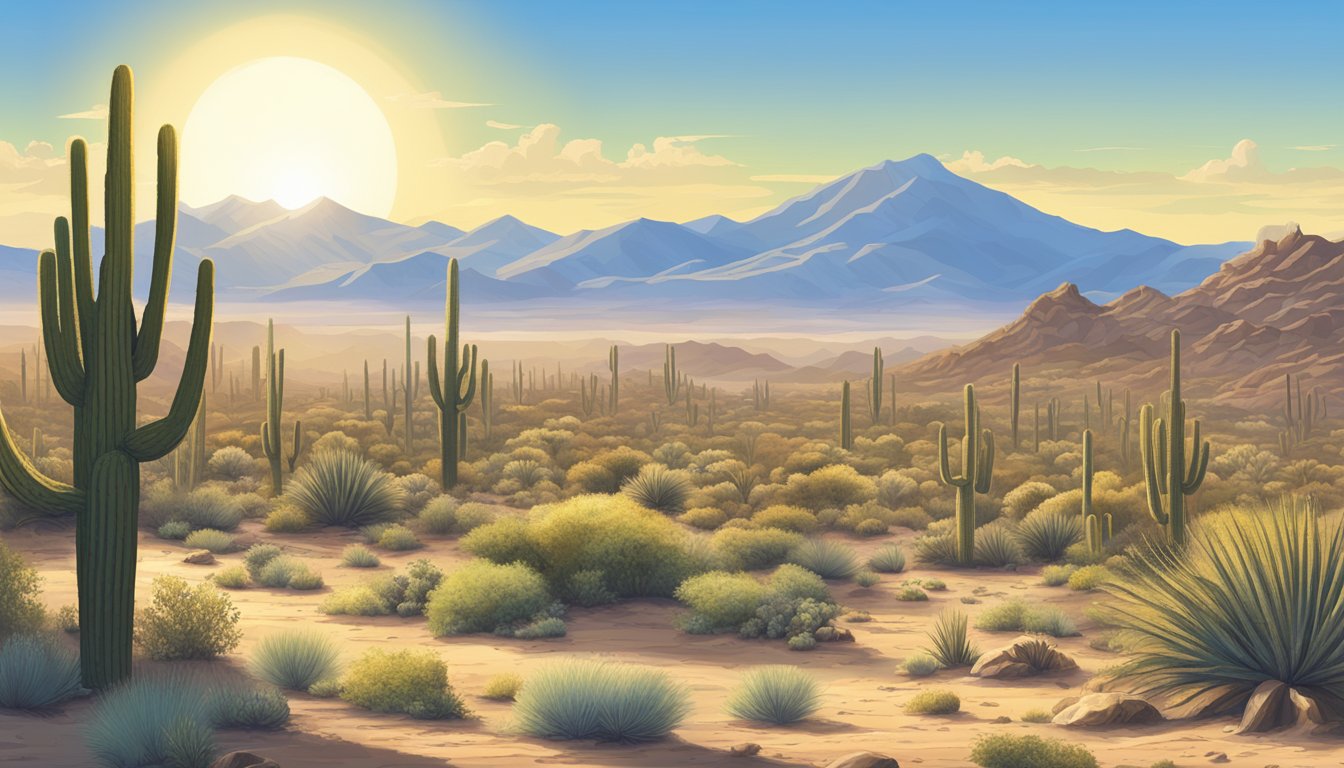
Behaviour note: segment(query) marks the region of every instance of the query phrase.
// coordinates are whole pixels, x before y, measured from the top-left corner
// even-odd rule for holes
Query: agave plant
[[[376,523],[390,518],[400,509],[403,491],[394,478],[357,454],[343,450],[325,450],[317,453],[294,475],[286,489],[285,496],[315,524],[355,528]]]
[[[787,725],[803,720],[815,712],[820,707],[820,686],[815,677],[796,666],[782,665],[766,665],[749,670],[744,676],[740,687],[732,694],[726,706],[729,713],[740,719],[777,725]]]
[[[932,631],[927,634],[933,646],[928,651],[942,667],[949,668],[971,666],[978,660],[980,653],[970,642],[968,636],[968,621],[965,613],[955,610],[948,610],[940,614]]]
[[[1240,710],[1261,685],[1278,692],[1256,698],[1257,708],[1281,707],[1279,714],[1245,710],[1243,728],[1283,724],[1286,694],[1311,701],[1337,716],[1344,711],[1344,518],[1321,518],[1314,502],[1286,500],[1263,509],[1238,509],[1205,517],[1193,528],[1185,549],[1151,548],[1136,553],[1124,577],[1104,585],[1111,598],[1103,607],[1108,620],[1136,640],[1133,658],[1115,673],[1140,693],[1165,697],[1173,706],[1215,701],[1220,711]]]
[[[1046,562],[1053,562],[1062,558],[1068,548],[1082,540],[1083,536],[1081,517],[1077,514],[1048,509],[1031,512],[1018,525],[1015,532],[1017,540],[1027,557]]]
[[[640,469],[639,473],[625,482],[622,488],[623,493],[644,507],[665,513],[679,513],[683,511],[691,490],[691,484],[681,472],[673,470],[659,464],[650,464]]]
[[[974,545],[974,560],[977,565],[999,568],[1019,564],[1022,560],[1022,550],[1008,525],[996,522],[979,528]]]
[[[843,544],[823,539],[807,539],[794,548],[789,557],[789,561],[809,570],[825,579],[846,579],[855,575],[860,569],[859,561],[853,549]]]

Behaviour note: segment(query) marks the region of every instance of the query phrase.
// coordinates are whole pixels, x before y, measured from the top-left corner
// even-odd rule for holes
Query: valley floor
[[[634,601],[604,608],[571,610],[568,637],[528,642],[483,635],[435,639],[422,618],[325,616],[316,607],[330,590],[367,578],[370,572],[340,567],[340,551],[359,535],[332,529],[317,533],[271,536],[252,521],[242,531],[282,545],[320,568],[328,587],[311,593],[253,587],[229,593],[243,614],[244,644],[224,661],[208,663],[222,674],[241,674],[252,647],[272,630],[299,625],[320,626],[340,641],[347,661],[373,646],[434,648],[448,664],[451,682],[476,714],[467,721],[426,721],[367,713],[341,701],[291,694],[291,724],[280,732],[220,732],[220,749],[250,749],[288,768],[416,768],[448,765],[463,768],[508,768],[531,765],[659,768],[677,766],[815,766],[860,749],[889,754],[906,766],[947,768],[967,766],[971,743],[984,734],[1031,732],[1086,744],[1106,767],[1145,766],[1166,758],[1183,767],[1223,762],[1240,766],[1298,768],[1341,765],[1340,743],[1288,735],[1234,736],[1225,732],[1232,720],[1084,731],[1019,722],[1023,712],[1049,708],[1117,658],[1089,647],[1088,595],[1041,586],[1035,567],[1016,571],[936,571],[950,589],[931,593],[929,602],[900,602],[893,597],[903,579],[935,575],[918,567],[904,575],[886,575],[875,588],[832,584],[840,603],[872,613],[871,623],[845,623],[858,642],[823,644],[809,654],[789,651],[783,642],[748,641],[732,636],[691,636],[674,629],[681,608],[672,600]],[[475,696],[493,675],[516,671],[524,674],[547,660],[569,655],[593,655],[664,668],[693,691],[695,709],[671,740],[638,746],[542,741],[510,733],[510,706]],[[1084,636],[1060,640],[1060,646],[1082,666],[1073,675],[997,683],[946,671],[925,679],[910,678],[898,669],[899,661],[927,645],[925,634],[945,606],[964,607],[971,615],[1012,595],[1061,607],[1078,621]],[[804,667],[825,681],[823,706],[815,719],[796,727],[766,728],[735,721],[723,712],[726,696],[746,666],[787,663]],[[91,764],[81,732],[91,704],[78,699],[53,716],[0,713],[0,765],[82,768]],[[40,572],[48,605],[74,604],[73,531],[24,531],[5,536]],[[220,567],[183,564],[183,548],[142,533],[138,585],[144,597],[154,576],[169,573],[200,581]],[[901,707],[918,689],[949,688],[962,698],[962,713],[951,717],[907,716]],[[467,559],[452,540],[432,539],[424,550],[384,555],[381,573],[425,556],[446,569]],[[1008,644],[1014,635],[972,631],[981,650]],[[763,746],[758,758],[732,757],[728,748],[747,741]],[[862,555],[891,539],[853,542]],[[223,564],[239,563],[241,554],[221,556]],[[980,603],[962,606],[961,598],[975,595]],[[893,537],[908,545],[910,534]]]

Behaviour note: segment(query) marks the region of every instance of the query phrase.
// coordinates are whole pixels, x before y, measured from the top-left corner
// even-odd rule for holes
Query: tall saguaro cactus
[[[847,451],[853,447],[851,412],[851,389],[849,381],[843,381],[842,388],[839,435],[839,446]]]
[[[992,430],[979,428],[979,414],[972,385],[966,384],[964,391],[965,431],[962,442],[962,467],[959,476],[951,472],[946,423],[940,425],[938,446],[940,475],[942,482],[957,489],[956,527],[957,531],[957,559],[961,565],[972,565],[974,557],[974,536],[976,521],[974,497],[976,493],[987,494],[990,490],[995,452]]]
[[[884,363],[880,347],[874,347],[873,353],[872,376],[867,386],[868,401],[870,421],[874,426],[880,423],[882,407],[882,379],[884,368]]]
[[[610,347],[608,365],[611,376],[608,391],[608,406],[610,415],[617,415],[619,404],[619,387],[620,383],[619,368],[619,352],[617,344]]]
[[[292,449],[288,455],[284,454],[281,422],[284,395],[285,363],[285,349],[275,350],[273,321],[268,320],[267,343],[266,413],[260,428],[260,432],[263,454],[268,460],[271,474],[273,495],[279,496],[283,489],[283,462],[293,471],[302,447],[301,421],[295,421]]]
[[[430,393],[440,414],[441,486],[445,493],[457,484],[459,451],[459,421],[465,419],[466,411],[474,399],[477,387],[477,347],[463,344],[459,352],[459,269],[457,259],[451,259],[448,269],[448,284],[445,310],[446,332],[442,377],[438,365],[438,342],[433,334],[428,339],[428,372]]]
[[[72,217],[55,221],[56,251],[43,251],[38,260],[40,310],[51,380],[60,396],[74,408],[74,483],[69,485],[45,477],[18,448],[0,414],[0,481],[23,505],[50,514],[75,514],[82,680],[86,687],[102,690],[127,678],[131,671],[140,463],[159,459],[175,449],[190,428],[203,390],[212,331],[214,267],[210,259],[200,261],[192,329],[183,371],[167,415],[139,426],[136,385],[150,376],[157,365],[170,280],[177,214],[177,141],[172,126],[161,127],[158,138],[156,234],[149,296],[138,324],[132,300],[133,243],[135,222],[132,123],[133,86],[131,69],[122,65],[114,72],[109,110],[108,156],[105,183],[105,246],[95,299],[90,241],[86,144],[78,138],[70,146]]]
[[[1010,398],[1010,423],[1012,444],[1015,451],[1019,449],[1020,381],[1020,363],[1014,363],[1012,371]]]
[[[1088,549],[1095,556],[1101,556],[1105,544],[1112,537],[1113,523],[1112,517],[1109,513],[1100,515],[1093,511],[1094,464],[1093,435],[1092,430],[1085,430],[1082,437],[1083,455],[1082,480],[1082,500],[1081,507],[1083,528]]]
[[[492,440],[494,420],[494,393],[493,374],[490,369],[488,360],[482,359],[480,367],[479,385],[478,389],[482,423],[483,441],[488,444]]]
[[[665,361],[663,367],[663,377],[664,393],[669,405],[675,405],[678,399],[678,395],[682,382],[676,363],[676,352],[673,346],[667,345],[665,351]]]
[[[1185,497],[1196,492],[1203,483],[1209,461],[1210,442],[1200,440],[1200,422],[1196,418],[1192,423],[1191,455],[1187,466],[1185,436],[1186,404],[1181,395],[1180,356],[1180,335],[1177,329],[1171,333],[1170,386],[1166,417],[1154,419],[1154,406],[1145,403],[1141,411],[1140,437],[1149,510],[1155,521],[1167,528],[1169,540],[1177,545],[1185,543],[1187,522]]]

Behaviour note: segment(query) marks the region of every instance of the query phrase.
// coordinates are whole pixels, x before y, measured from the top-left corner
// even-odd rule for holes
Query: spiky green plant
[[[1146,403],[1141,412],[1141,434],[1145,481],[1149,511],[1154,519],[1167,529],[1169,540],[1178,545],[1186,540],[1187,516],[1185,497],[1196,492],[1202,484],[1207,470],[1210,452],[1210,442],[1200,440],[1200,420],[1192,421],[1192,453],[1187,467],[1185,433],[1186,403],[1181,394],[1180,353],[1180,332],[1173,329],[1171,337],[1170,382],[1166,417],[1154,420],[1154,407]]]
[[[636,475],[626,480],[621,489],[622,493],[646,508],[669,514],[682,512],[693,487],[682,472],[657,464],[643,466]]]
[[[81,692],[79,663],[76,655],[52,638],[31,633],[11,636],[0,648],[0,708],[28,710],[45,710],[73,697]]]
[[[851,421],[851,408],[850,385],[849,381],[844,381],[842,385],[839,437],[839,446],[847,451],[853,447],[853,441]]]
[[[392,476],[355,453],[342,450],[320,450],[292,478],[286,491],[286,498],[306,514],[309,520],[316,524],[355,528],[385,521],[396,514],[401,505],[402,491]]]
[[[873,354],[872,375],[867,385],[868,406],[871,423],[875,425],[880,423],[882,407],[882,379],[884,368],[884,363],[880,347],[874,347]]]
[[[211,728],[212,708],[211,697],[206,686],[193,676],[176,672],[138,679],[116,687],[100,698],[84,731],[89,750],[98,764],[112,768],[168,764],[171,752],[168,736],[168,728],[183,720],[189,720],[205,728]]]
[[[282,689],[305,691],[318,681],[336,677],[339,652],[329,636],[309,630],[285,630],[266,636],[258,645],[251,658],[252,668],[258,677]]]
[[[746,672],[739,686],[731,695],[725,707],[728,712],[739,719],[775,725],[787,725],[801,721],[815,713],[820,706],[820,685],[814,676],[798,667],[786,665],[769,665],[752,668]]]
[[[933,629],[927,634],[932,646],[927,650],[942,667],[949,668],[972,666],[980,656],[979,651],[973,647],[968,638],[968,620],[966,614],[960,611],[949,609],[940,614]]]
[[[98,294],[95,300],[88,210],[87,147],[79,138],[70,145],[72,219],[58,218],[55,225],[56,249],[38,256],[39,296],[50,378],[62,398],[74,408],[74,479],[70,485],[47,478],[23,455],[0,415],[0,482],[26,507],[49,515],[72,514],[76,519],[76,559],[80,612],[85,618],[80,637],[83,683],[99,690],[125,679],[131,672],[132,626],[141,463],[158,459],[175,450],[191,425],[204,385],[212,329],[214,266],[207,258],[200,262],[192,330],[181,378],[166,416],[142,425],[137,418],[136,385],[150,376],[157,365],[169,288],[177,210],[177,149],[174,129],[165,125],[158,134],[158,192],[155,248],[149,297],[138,323],[132,299],[133,240],[135,227],[132,122],[133,87],[131,70],[123,65],[114,72],[110,102],[107,169],[105,180],[105,254],[100,265]]]
[[[1321,517],[1316,503],[1289,498],[1264,509],[1237,509],[1204,517],[1191,530],[1184,549],[1157,546],[1136,552],[1135,565],[1102,587],[1111,597],[1103,605],[1106,620],[1135,639],[1133,657],[1116,674],[1141,692],[1162,695],[1176,705],[1207,692],[1222,692],[1243,702],[1264,681],[1281,681],[1335,713],[1344,705],[1344,580],[1344,517]]]
[[[869,567],[880,573],[899,573],[905,570],[906,564],[906,556],[898,544],[887,544],[877,550],[868,560]]]
[[[678,726],[690,710],[690,694],[685,688],[672,682],[666,671],[600,661],[572,660],[553,663],[531,674],[518,697],[513,710],[520,730],[529,735],[545,738],[593,740],[630,743],[653,741],[664,737]]]
[[[853,549],[841,543],[824,539],[807,539],[794,548],[789,557],[789,561],[806,569],[826,579],[846,579],[855,575],[860,569],[859,561]]]
[[[1028,514],[1015,529],[1015,535],[1025,555],[1032,559],[1047,562],[1055,562],[1063,557],[1068,549],[1083,538],[1083,528],[1078,516],[1052,509],[1043,509]]]
[[[962,441],[962,469],[960,475],[954,475],[950,469],[949,448],[946,424],[940,424],[938,441],[940,477],[943,483],[955,487],[957,491],[956,530],[957,560],[962,565],[970,565],[974,562],[976,517],[975,512],[975,493],[987,494],[990,490],[995,454],[994,438],[991,429],[979,429],[979,413],[972,384],[966,384],[964,391],[965,432]]]
[[[466,411],[474,399],[477,388],[477,346],[463,344],[459,351],[459,316],[460,312],[458,262],[453,258],[449,264],[447,274],[448,285],[445,306],[446,334],[442,375],[438,365],[438,341],[432,334],[428,342],[428,367],[430,392],[440,416],[441,486],[445,492],[457,485],[460,438],[459,432],[465,427]]]

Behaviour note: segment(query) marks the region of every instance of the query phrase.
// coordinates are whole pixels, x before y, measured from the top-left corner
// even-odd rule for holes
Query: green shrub
[[[1034,709],[1026,712],[1021,715],[1020,720],[1025,723],[1039,724],[1043,724],[1052,722],[1053,716],[1049,711],[1040,709]]]
[[[956,610],[945,610],[938,618],[933,629],[928,635],[932,645],[929,652],[942,667],[951,668],[972,666],[981,654],[972,646],[968,637],[968,624],[966,614]]]
[[[546,608],[550,599],[545,580],[535,571],[521,563],[502,565],[485,560],[473,560],[445,577],[430,595],[426,613],[429,619],[429,629],[437,636],[510,630],[517,624],[530,620]]]
[[[495,509],[487,504],[475,502],[467,502],[459,505],[455,514],[455,524],[453,532],[463,536],[481,526],[491,523],[499,517]]]
[[[922,602],[928,600],[928,595],[920,586],[914,583],[906,583],[897,592],[895,596],[897,600],[909,602]]]
[[[487,683],[482,692],[483,697],[491,700],[502,701],[515,701],[525,682],[522,677],[515,673],[506,673],[492,677]]]
[[[342,691],[342,684],[339,678],[329,678],[315,682],[308,690],[308,694],[318,698],[335,698],[340,696]]]
[[[283,500],[270,511],[265,520],[264,526],[267,531],[273,533],[297,533],[306,530],[313,522],[304,510]]]
[[[564,595],[567,602],[586,607],[590,607],[612,603],[617,597],[606,588],[604,575],[601,571],[591,570],[577,572],[570,580],[565,590]]]
[[[958,563],[957,546],[955,537],[951,534],[937,530],[931,525],[922,536],[916,538],[914,542],[915,556],[919,562],[932,565],[954,565]]]
[[[261,571],[269,562],[282,554],[281,548],[272,544],[257,544],[250,547],[243,556],[243,563],[251,577],[255,580],[260,576]]]
[[[1080,514],[1050,509],[1043,509],[1026,515],[1016,530],[1016,535],[1024,553],[1031,559],[1048,562],[1057,561],[1064,557],[1068,549],[1083,539],[1083,533]]]
[[[756,525],[762,528],[776,528],[803,534],[814,533],[821,527],[814,513],[801,507],[785,505],[772,505],[754,514],[751,519]]]
[[[1055,739],[1047,739],[1032,735],[1019,736],[1006,734],[984,736],[974,745],[971,755],[971,761],[982,768],[1097,768],[1099,762],[1084,746],[1071,744]]]
[[[280,691],[273,688],[252,686],[230,685],[214,692],[212,719],[215,727],[252,730],[275,730],[283,727],[289,721],[290,711],[287,699]]]
[[[64,605],[58,611],[54,620],[56,627],[61,631],[72,634],[79,632],[79,624],[78,611],[76,605]]]
[[[883,535],[887,533],[889,529],[889,525],[881,520],[874,518],[869,518],[861,521],[854,527],[854,533],[861,537],[869,538]]]
[[[881,582],[880,576],[876,573],[870,570],[865,569],[858,572],[854,577],[855,584],[863,588],[869,588]]]
[[[319,525],[355,528],[385,520],[393,516],[402,508],[403,492],[395,478],[355,453],[342,450],[327,450],[314,453],[290,480],[284,497],[305,513],[308,519]]]
[[[775,529],[722,528],[711,537],[712,548],[729,570],[759,570],[776,566],[786,561],[794,549],[804,541],[799,534]]]
[[[299,558],[287,555],[281,555],[269,560],[260,570],[255,579],[259,585],[271,588],[290,588],[298,590],[316,589],[323,585],[320,575],[311,570],[310,566]]]
[[[877,485],[872,479],[861,475],[853,467],[843,464],[833,464],[816,469],[809,474],[794,474],[789,476],[779,496],[784,503],[816,510],[832,508],[842,509],[848,506],[874,500],[877,494]]]
[[[1038,481],[1028,481],[1018,486],[1003,496],[1003,517],[1013,520],[1021,520],[1045,501],[1057,495],[1058,491],[1052,486],[1046,483]]]
[[[690,695],[684,687],[674,684],[666,673],[660,670],[610,663],[575,660],[553,663],[532,674],[518,696],[513,713],[521,731],[535,737],[623,742],[646,742],[662,738],[678,726],[690,710]]]
[[[683,524],[704,530],[715,530],[729,520],[728,515],[724,510],[713,507],[698,507],[688,510],[676,518]]]
[[[178,673],[152,675],[138,674],[129,681],[107,691],[99,697],[84,731],[86,742],[95,760],[108,768],[169,764],[171,756],[168,735],[170,729],[184,721],[189,721],[206,730],[212,729],[212,706],[206,687],[192,677]]]
[[[976,533],[974,543],[974,560],[977,565],[996,568],[1001,568],[1022,563],[1022,550],[1012,532],[1005,524],[994,523],[980,527]]]
[[[210,529],[201,529],[192,532],[185,537],[184,544],[189,548],[206,550],[214,554],[222,554],[234,551],[235,537],[226,532]]]
[[[1078,634],[1076,627],[1058,608],[1028,602],[1022,598],[1014,598],[987,608],[977,617],[976,626],[980,630],[1003,632],[1007,631],[1046,634],[1056,637],[1074,636]]]
[[[215,451],[211,456],[207,464],[209,471],[216,476],[228,480],[238,480],[251,475],[255,469],[256,463],[253,457],[241,448],[234,446],[226,446]]]
[[[792,639],[803,634],[812,639],[821,627],[830,626],[842,611],[839,606],[831,602],[809,598],[793,598],[775,594],[757,608],[755,617],[744,624],[739,631],[740,635],[747,638]]]
[[[305,691],[318,682],[336,676],[338,653],[336,646],[328,636],[309,630],[283,630],[264,637],[252,654],[251,665],[255,674],[262,679],[282,689]]]
[[[902,549],[897,544],[887,544],[878,549],[870,558],[868,564],[871,569],[879,573],[898,573],[903,572],[906,566],[906,558]]]
[[[837,580],[851,578],[859,569],[859,561],[853,549],[843,544],[823,539],[808,539],[796,546],[789,555],[790,562],[801,566],[827,579]]]
[[[683,472],[671,469],[659,464],[650,464],[641,468],[637,474],[625,481],[621,489],[622,493],[640,505],[649,509],[668,514],[681,514],[693,488]]]
[[[907,714],[920,715],[947,715],[954,714],[960,711],[960,698],[954,693],[947,690],[930,690],[918,693],[904,705],[904,710]]]
[[[181,717],[171,723],[164,731],[166,754],[166,763],[174,768],[209,768],[213,763],[216,752],[213,724],[188,717]]]
[[[539,619],[512,631],[515,638],[526,640],[555,638],[565,636],[567,631],[564,620],[558,617],[553,616]]]
[[[902,666],[907,674],[914,677],[924,677],[936,673],[941,667],[938,661],[931,655],[927,653],[917,653],[905,659]]]
[[[1060,609],[1052,607],[1041,606],[1036,610],[1027,612],[1023,617],[1023,624],[1022,631],[1029,633],[1048,635],[1054,637],[1068,637],[1080,635],[1074,622]]]
[[[380,566],[380,560],[376,554],[363,545],[359,544],[350,544],[342,551],[342,565],[354,568],[374,568]]]
[[[1042,584],[1049,586],[1061,586],[1067,584],[1069,579],[1077,567],[1072,565],[1048,565],[1041,570]]]
[[[803,720],[816,712],[820,705],[820,685],[812,675],[795,666],[769,665],[754,668],[746,672],[738,688],[731,694],[726,706],[728,712],[739,719],[776,725],[787,725]]]
[[[465,717],[467,713],[465,705],[448,684],[446,664],[432,651],[407,650],[392,652],[375,649],[368,652],[352,665],[341,683],[343,699],[359,707],[382,713],[404,713],[420,719],[444,719]]]
[[[716,571],[699,575],[686,580],[676,591],[676,598],[691,608],[692,614],[686,625],[687,630],[699,633],[734,631],[755,616],[756,609],[769,595],[768,587],[750,574]]]
[[[1074,591],[1091,591],[1099,588],[1111,581],[1113,577],[1109,569],[1101,565],[1088,565],[1076,569],[1068,578],[1068,587]]]
[[[134,641],[154,660],[211,659],[228,652],[238,645],[242,633],[238,626],[240,614],[228,597],[208,581],[191,588],[183,578],[165,575],[154,578],[151,605],[139,612],[134,629]]]
[[[213,582],[220,587],[228,589],[244,589],[248,584],[248,575],[246,569],[240,565],[232,565],[217,571],[212,577]]]
[[[378,539],[378,545],[391,551],[406,551],[421,548],[423,545],[412,530],[402,525],[397,524],[389,526],[382,531]]]
[[[448,495],[440,495],[428,501],[420,511],[417,516],[421,529],[429,535],[449,535],[459,533],[457,529],[457,519],[458,499]]]
[[[156,534],[161,539],[176,541],[182,541],[186,539],[191,532],[191,525],[183,521],[177,520],[173,520],[164,523],[158,527]]]
[[[424,474],[418,472],[398,477],[397,482],[401,489],[403,498],[402,507],[408,514],[417,515],[434,499],[440,497],[440,490],[437,482]]]
[[[0,708],[31,710],[43,710],[51,708],[76,695],[82,690],[79,660],[74,653],[51,638],[38,635],[23,634],[11,636],[0,645]]]
[[[930,591],[944,591],[948,588],[943,580],[936,578],[925,578],[920,580],[920,584],[926,589]]]
[[[319,606],[319,612],[329,615],[375,616],[391,614],[393,610],[372,586],[366,584],[349,587],[338,590],[327,596]]]
[[[809,570],[793,564],[786,563],[778,567],[770,576],[768,584],[771,595],[788,599],[810,599],[820,601],[830,601],[829,589],[820,576]]]
[[[40,577],[35,569],[28,566],[20,555],[8,547],[4,541],[0,539],[0,641],[12,634],[34,632],[40,629],[45,621],[45,610],[39,598]]]
[[[171,519],[185,521],[194,529],[214,529],[224,531],[233,531],[243,519],[243,510],[238,501],[225,489],[214,486],[203,486],[183,496],[176,512]]]

